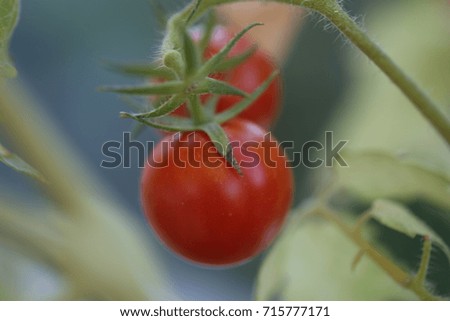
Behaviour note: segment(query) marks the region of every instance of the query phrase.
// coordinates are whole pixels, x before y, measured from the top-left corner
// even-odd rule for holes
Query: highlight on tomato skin
[[[232,85],[248,93],[254,92],[272,73],[277,67],[276,63],[260,49],[256,49],[254,53],[246,60],[232,70],[211,75],[214,78],[223,80],[228,82]],[[270,85],[255,102],[242,112],[239,117],[252,121],[264,128],[268,129],[272,127],[277,119],[282,107],[282,81],[281,76],[277,76]],[[205,50],[204,54],[205,60],[218,53],[233,37],[226,27],[220,25],[215,27],[208,45]],[[219,98],[216,109],[219,112],[227,110],[240,101],[242,97],[228,95],[224,95]],[[252,41],[247,37],[243,37],[237,43],[228,56],[232,57],[243,53],[252,48]],[[191,35],[197,42],[201,36],[201,30],[199,28],[191,30]],[[182,106],[173,113],[182,116],[188,116],[186,107]],[[203,102],[207,101],[209,95],[202,95]]]
[[[292,203],[294,186],[292,170],[287,165],[287,160],[274,138],[270,137],[270,144],[263,144],[267,132],[257,125],[242,119],[233,119],[222,126],[232,142],[237,142],[241,146],[246,142],[257,142],[247,150],[240,147],[233,148],[233,155],[239,163],[253,161],[248,156],[250,150],[258,161],[248,166],[241,166],[242,176],[219,155],[207,135],[202,132],[183,133],[165,137],[154,149],[143,171],[141,179],[141,199],[143,208],[149,223],[161,241],[175,253],[194,263],[212,266],[228,266],[242,263],[259,254],[271,244],[282,227]],[[269,156],[272,163],[264,161]],[[177,166],[184,161],[185,167]],[[209,153],[200,145],[208,147]],[[190,158],[194,157],[195,163]]]

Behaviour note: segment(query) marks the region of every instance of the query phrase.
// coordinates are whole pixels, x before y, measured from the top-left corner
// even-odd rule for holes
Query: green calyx
[[[225,122],[235,117],[248,107],[263,93],[278,74],[274,72],[263,84],[252,93],[245,92],[224,81],[210,77],[210,75],[231,70],[253,55],[256,49],[254,46],[243,53],[232,57],[228,57],[230,52],[237,43],[249,30],[262,24],[256,22],[248,26],[236,35],[216,54],[209,59],[204,60],[204,54],[213,32],[216,23],[214,15],[210,13],[205,20],[204,31],[201,38],[198,42],[194,41],[185,28],[177,28],[181,32],[176,36],[180,47],[163,50],[161,58],[156,63],[138,64],[120,64],[108,63],[107,68],[128,75],[146,78],[146,82],[140,85],[124,86],[109,86],[100,88],[101,91],[118,93],[123,95],[146,96],[155,96],[155,98],[149,99],[144,102],[132,102],[134,113],[122,112],[120,117],[134,119],[138,124],[133,132],[137,134],[146,126],[152,127],[167,131],[177,132],[201,130],[205,132],[214,143],[219,153],[241,174],[239,167],[230,150],[224,150],[223,146],[229,146],[228,138],[220,125]],[[243,97],[240,101],[226,111],[216,113],[216,105],[221,95],[233,95]],[[176,116],[172,113],[183,106],[189,111],[189,117]],[[206,94],[210,96],[205,103],[199,97]]]

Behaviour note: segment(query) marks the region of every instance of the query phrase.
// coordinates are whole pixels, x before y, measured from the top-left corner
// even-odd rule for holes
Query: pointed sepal
[[[274,71],[268,78],[264,83],[259,86],[256,90],[229,109],[226,110],[220,113],[215,116],[215,120],[220,124],[229,120],[235,117],[247,108],[255,101],[259,98],[259,97],[270,85],[275,78],[279,75],[279,71]]]
[[[261,23],[253,23],[245,28],[236,35],[215,55],[208,60],[203,65],[199,70],[197,74],[197,77],[203,78],[214,72],[215,68],[226,60],[229,53],[239,40],[249,31],[254,27],[264,25]]]
[[[168,131],[175,132],[194,131],[199,129],[199,127],[193,124],[193,122],[188,118],[181,117],[175,116],[166,116],[163,118],[157,120],[149,118],[143,118],[138,115],[125,112],[121,112],[120,115],[121,118],[129,118],[134,120],[144,125],[163,130]]]
[[[226,133],[222,127],[218,124],[214,122],[204,124],[201,128],[208,136],[210,138],[220,155],[222,155],[229,164],[236,170],[239,175],[243,175],[240,167],[232,152],[232,146]]]
[[[212,78],[208,77],[200,83],[195,89],[193,89],[191,93],[196,94],[211,94],[228,95],[232,95],[244,97],[250,96],[245,92],[238,88],[233,86],[226,82]]]
[[[182,93],[185,89],[185,84],[181,81],[165,81],[167,82],[149,84],[133,86],[110,86],[100,87],[99,90],[103,92],[110,92],[123,94],[138,95],[170,95]]]

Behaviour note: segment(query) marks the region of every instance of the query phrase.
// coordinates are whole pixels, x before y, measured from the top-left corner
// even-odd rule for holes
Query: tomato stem
[[[198,95],[192,95],[189,97],[189,101],[187,105],[189,110],[189,112],[193,121],[194,125],[200,125],[208,122],[209,120],[201,104],[200,99]]]

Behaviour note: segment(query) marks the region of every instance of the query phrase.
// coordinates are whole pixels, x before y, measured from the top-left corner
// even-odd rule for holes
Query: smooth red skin
[[[149,222],[162,242],[176,253],[193,262],[209,265],[229,265],[241,263],[255,256],[268,247],[279,232],[290,208],[293,195],[293,177],[292,170],[286,166],[287,161],[278,148],[264,148],[260,145],[252,149],[263,159],[264,152],[271,152],[271,158],[277,166],[271,167],[261,162],[255,167],[242,169],[242,177],[216,153],[221,165],[214,169],[206,166],[180,168],[174,165],[174,148],[164,151],[162,142],[198,141],[202,143],[211,142],[203,132],[193,132],[190,137],[188,133],[166,137],[155,148],[151,159],[158,163],[165,158],[169,160],[169,167],[156,168],[147,164],[143,172],[141,183],[141,194],[142,204]],[[234,119],[223,126],[231,141],[245,142],[249,141],[262,142],[266,132],[260,127],[246,120]],[[239,148],[234,148],[234,155],[237,161],[250,159],[243,156]],[[181,148],[179,160],[188,160],[188,148]],[[195,160],[201,160],[204,155],[199,148],[194,148]]]
[[[247,93],[253,93],[276,69],[276,64],[266,55],[261,50],[257,50],[252,56],[232,70],[224,74],[218,74],[212,75],[213,78],[224,80]],[[257,100],[240,114],[239,117],[253,121],[265,129],[269,129],[276,120],[282,106],[281,99],[281,94],[282,84],[281,77],[277,76],[270,85],[260,96]],[[217,26],[209,44],[204,53],[205,58],[209,58],[218,52],[231,40],[232,36],[224,26]],[[233,106],[243,98],[241,97],[228,95],[224,95],[218,100],[217,111],[223,111]],[[230,52],[230,57],[243,53],[251,47],[251,43],[246,38],[242,38]],[[187,113],[185,106],[183,106],[174,112],[185,117]],[[191,33],[196,41],[201,37],[198,29]],[[207,96],[203,96],[203,102],[207,101]]]

